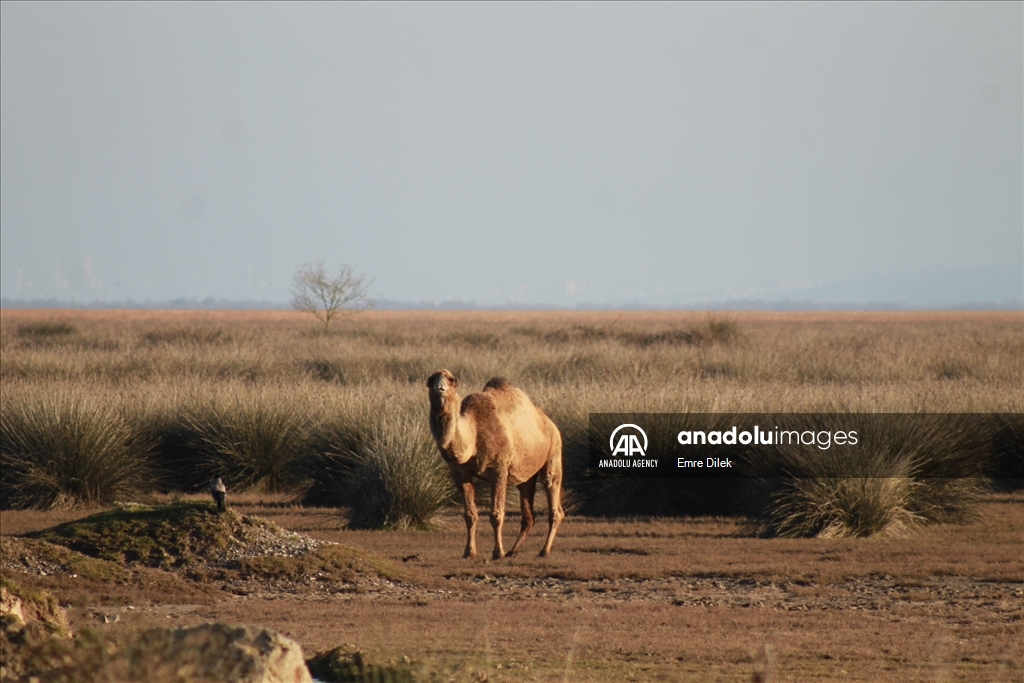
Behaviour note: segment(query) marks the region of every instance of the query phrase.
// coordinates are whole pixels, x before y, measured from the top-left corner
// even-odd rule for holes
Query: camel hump
[[[485,389],[490,388],[500,390],[506,389],[512,386],[510,382],[505,377],[494,377],[485,384]]]

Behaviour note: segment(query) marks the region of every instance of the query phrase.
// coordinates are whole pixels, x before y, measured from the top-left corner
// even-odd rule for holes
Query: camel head
[[[458,380],[452,373],[445,369],[436,372],[429,377],[427,381],[427,385],[431,393],[431,397],[444,398],[450,393],[455,391],[458,385]]]

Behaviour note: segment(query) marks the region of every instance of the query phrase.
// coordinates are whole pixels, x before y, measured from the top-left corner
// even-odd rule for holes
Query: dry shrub
[[[146,487],[150,480],[149,446],[116,410],[85,395],[63,392],[52,393],[31,393],[3,401],[0,425],[0,470],[0,507],[49,509],[104,504],[116,499],[134,495]]]

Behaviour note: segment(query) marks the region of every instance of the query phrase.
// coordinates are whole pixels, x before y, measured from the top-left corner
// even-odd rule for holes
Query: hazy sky
[[[683,304],[730,297],[775,298],[849,282],[903,282],[916,274],[1010,273],[1008,298],[1021,297],[1024,250],[1024,12],[1022,3],[616,4],[3,3],[0,7],[2,90],[0,94],[0,288],[4,297],[142,301],[204,296],[287,301],[291,274],[305,261],[349,262],[374,278],[373,295],[406,301],[458,299],[487,304]]]

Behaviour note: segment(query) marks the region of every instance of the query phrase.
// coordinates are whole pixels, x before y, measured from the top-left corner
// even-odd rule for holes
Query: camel
[[[525,393],[502,378],[491,378],[481,392],[470,394],[461,403],[457,392],[458,380],[447,370],[439,370],[429,377],[430,427],[441,454],[463,496],[467,538],[464,558],[476,557],[476,532],[478,516],[475,500],[474,479],[481,479],[491,486],[490,518],[495,537],[494,560],[505,556],[502,536],[507,485],[512,482],[520,492],[522,518],[520,532],[508,555],[517,553],[534,525],[533,505],[538,478],[545,487],[549,509],[549,531],[540,556],[548,556],[564,513],[561,502],[562,488],[562,446],[560,433],[554,423],[532,403]]]

